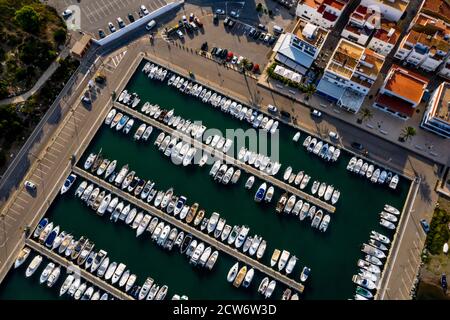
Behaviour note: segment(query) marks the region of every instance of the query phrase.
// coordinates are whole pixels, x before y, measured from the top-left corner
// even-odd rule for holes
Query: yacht
[[[207,230],[208,233],[212,233],[215,230],[219,220],[220,216],[218,213],[214,212],[213,212],[210,218],[208,223]]]
[[[141,300],[145,299],[147,296],[151,288],[154,283],[154,280],[150,277],[148,277],[145,281],[140,290],[138,295],[138,299]]]
[[[145,214],[139,224],[136,231],[136,237],[140,236],[146,229],[149,223],[150,223],[151,217],[149,214]]]
[[[389,183],[389,187],[394,190],[396,189],[399,181],[399,177],[398,175],[394,175],[391,179]]]
[[[74,275],[71,274],[67,276],[64,282],[61,287],[59,292],[59,296],[62,296],[68,291],[75,279]]]
[[[311,269],[309,267],[305,266],[302,271],[300,276],[300,280],[303,282],[305,282],[308,278],[311,272]]]
[[[290,167],[286,168],[285,172],[284,173],[283,178],[286,182],[288,180],[292,172],[292,167],[288,166]]]
[[[36,255],[38,256],[35,256],[27,268],[25,273],[26,277],[29,277],[33,275],[40,265],[43,259],[44,258],[40,255]]]
[[[247,181],[245,185],[246,190],[247,189],[251,189],[255,180],[255,177],[254,176],[250,176]]]
[[[316,228],[318,228],[323,217],[323,213],[322,210],[319,209],[315,214],[313,219],[311,223],[311,227]]]
[[[279,249],[275,249],[272,255],[270,263],[271,267],[274,267],[278,261],[280,256],[281,252]]]
[[[295,195],[291,195],[288,200],[285,206],[284,207],[283,211],[288,214],[291,213],[292,210],[296,202],[296,197]]]
[[[391,222],[396,223],[398,220],[397,216],[396,216],[393,214],[383,211],[381,212],[380,213],[380,217],[386,220]]]
[[[265,252],[266,248],[266,241],[264,240],[262,240],[257,250],[256,255],[257,259],[261,259]]]
[[[261,202],[264,198],[266,192],[267,186],[267,185],[264,181],[259,187],[254,197],[254,200],[257,202]]]
[[[186,252],[191,243],[193,239],[192,240],[192,235],[189,234],[184,237],[183,241],[180,246],[180,253],[183,254]]]
[[[49,262],[42,272],[39,280],[41,284],[47,281],[48,278],[55,267],[55,264],[53,262]]]
[[[319,187],[318,191],[318,195],[321,199],[323,197],[327,188],[327,185],[323,182],[322,182]]]
[[[353,275],[352,280],[354,283],[364,288],[371,290],[376,289],[376,284],[372,281],[366,278],[364,278],[360,275],[359,274],[357,275]]]
[[[219,218],[219,222],[218,220],[217,225],[215,228],[214,232],[214,236],[215,238],[219,238],[224,228],[226,221],[224,218]],[[208,222],[208,226],[209,224],[210,219]]]
[[[112,277],[116,269],[118,264],[115,262],[111,262],[113,263],[110,263],[105,273],[104,278],[105,280],[109,281]]]
[[[266,291],[269,284],[269,278],[267,277],[265,277],[261,282],[258,288],[258,292],[263,295],[264,295]]]
[[[267,287],[266,291],[265,289],[265,293],[264,295],[266,299],[270,298],[272,296],[273,292],[274,291],[276,286],[276,282],[275,280],[271,280]]]
[[[372,255],[380,259],[386,258],[386,254],[383,251],[376,248],[370,245],[364,243],[361,248],[361,251],[367,254]]]
[[[229,245],[233,244],[235,242],[238,235],[241,229],[241,227],[237,225],[235,225],[232,229],[227,239],[227,241]]]
[[[57,267],[53,269],[47,280],[47,287],[53,287],[53,286],[59,278],[59,277],[61,273],[61,269],[58,265]]]
[[[262,237],[260,236],[255,235],[252,240],[251,245],[249,249],[249,255],[251,256],[255,255],[256,252],[262,240]]]
[[[227,241],[228,236],[229,236],[232,229],[233,228],[229,225],[227,223],[224,227],[224,228],[220,236],[221,241],[223,241],[223,243],[226,239]]]
[[[243,244],[249,232],[250,228],[247,226],[243,226],[240,230],[238,235],[235,241],[235,247],[239,249]]]
[[[200,257],[198,261],[199,266],[204,267],[207,262],[212,252],[212,248],[211,247],[207,247],[203,252]]]
[[[237,261],[230,269],[227,275],[227,281],[231,283],[232,282],[234,281],[237,275],[239,268],[239,264]]]
[[[128,292],[134,285],[136,281],[137,277],[135,274],[131,274],[128,278],[125,285],[125,292]]]
[[[395,229],[395,224],[382,218],[381,217],[379,224],[388,229],[393,230]]]
[[[370,238],[377,240],[386,244],[390,244],[391,240],[386,236],[378,232],[372,230],[371,233]]]
[[[320,230],[318,231],[326,232],[327,229],[330,221],[331,219],[330,215],[328,214],[326,214],[320,224],[318,228]]]
[[[276,212],[281,213],[281,212],[284,208],[286,204],[288,198],[288,194],[286,193],[283,193],[277,203],[276,208]]]
[[[395,215],[400,215],[400,211],[392,206],[387,204],[385,204],[384,209],[387,212],[391,213]]]
[[[205,246],[203,242],[196,246],[194,251],[193,251],[189,262],[195,266],[198,264],[199,260],[205,249]]]
[[[65,181],[62,187],[61,186],[60,194],[63,194],[69,190],[75,181],[77,177],[75,174],[70,174],[68,178]]]
[[[218,258],[219,254],[220,253],[216,250],[210,255],[207,262],[206,263],[206,267],[208,270],[212,270]]]
[[[25,262],[29,255],[31,251],[31,249],[27,247],[24,247],[20,252],[16,259],[15,263],[14,264],[14,268],[18,268],[20,266]]]
[[[111,279],[111,283],[114,284],[119,281],[119,280],[122,276],[125,270],[126,266],[125,264],[121,263],[119,263],[119,264],[115,270],[113,274]]]
[[[286,264],[288,261],[289,255],[290,257],[290,252],[286,250],[283,250],[281,254],[280,258],[278,262],[278,270],[281,271],[283,270],[286,265]]]
[[[288,261],[285,270],[286,274],[291,274],[293,270],[294,269],[298,259],[295,255],[292,255]]]
[[[109,257],[105,257],[102,262],[98,268],[97,271],[97,276],[101,278],[103,277],[105,273],[108,268],[109,264]]]
[[[247,273],[247,266],[243,266],[239,271],[236,276],[233,282],[233,286],[237,288],[239,288],[241,285]]]
[[[109,253],[104,250],[100,250],[95,256],[95,258],[91,266],[91,273],[95,272],[102,264],[108,254]]]

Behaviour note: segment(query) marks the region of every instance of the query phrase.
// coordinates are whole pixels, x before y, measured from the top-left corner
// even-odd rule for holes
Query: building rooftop
[[[390,44],[395,45],[397,42],[401,34],[400,30],[398,30],[397,25],[395,22],[391,22],[386,20],[382,20],[381,23],[381,28],[376,30],[374,34],[374,37],[380,40]]]
[[[449,123],[450,125],[450,84],[449,82],[445,82],[441,84],[437,90],[439,90],[438,94],[438,98],[437,98],[435,103],[435,107],[431,115],[433,117],[439,118],[441,120]]]
[[[338,74],[343,77],[370,88],[372,83],[365,78],[376,80],[384,62],[384,57],[371,50],[353,43],[345,39],[341,39],[327,67],[327,69]]]
[[[322,11],[326,6],[330,6],[336,9],[341,11],[347,4],[349,0],[303,0],[298,3],[300,4],[304,4],[308,6],[317,9],[319,12],[319,8],[322,8]]]
[[[375,102],[380,105],[388,108],[391,110],[398,112],[407,116],[411,118],[414,113],[414,110],[413,105],[404,100],[394,96],[383,94],[379,94],[376,99]]]
[[[421,101],[424,91],[424,90],[428,84],[428,80],[420,75],[395,65],[394,64],[388,74],[388,78],[384,87],[385,89],[390,91],[400,97],[402,97],[417,104]]]
[[[325,41],[328,34],[328,31],[304,20],[300,19],[294,28],[293,33],[298,39],[302,40],[315,47],[320,49]]]
[[[398,10],[403,11],[401,12],[405,11],[409,3],[409,0],[376,0],[376,1],[384,4]]]
[[[442,19],[450,23],[450,2],[446,0],[425,0],[423,4],[422,10],[423,12],[435,17]]]

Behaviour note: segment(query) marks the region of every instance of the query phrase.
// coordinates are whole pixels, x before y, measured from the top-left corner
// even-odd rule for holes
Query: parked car
[[[36,190],[37,187],[36,187],[35,183],[31,182],[33,181],[26,180],[24,183],[25,188],[31,190]]]
[[[195,17],[194,20],[195,24],[200,28],[203,28],[203,24],[199,18],[197,17]]]
[[[237,56],[233,56],[231,63],[234,64],[236,64],[238,60],[238,57]]]
[[[421,218],[420,223],[425,233],[429,233],[430,229],[429,223],[424,219],[422,219]]]
[[[257,40],[260,36],[262,32],[258,30],[259,31],[256,31],[253,37],[253,39]]]
[[[229,22],[231,19],[228,17],[226,17],[223,22],[225,27],[226,26],[227,26]]]
[[[237,61],[237,63],[239,66],[242,62],[244,58],[243,56],[240,56]]]
[[[230,19],[228,23],[228,27],[231,28],[234,26],[235,22],[234,20]]]
[[[124,28],[125,26],[125,24],[123,20],[119,17],[117,18],[117,22],[120,28]]]
[[[272,29],[274,33],[279,34],[283,33],[284,29],[281,27],[277,25],[274,25]]]
[[[259,40],[262,41],[263,41],[266,36],[267,35],[263,32],[262,32],[259,37]]]
[[[311,115],[315,117],[319,118],[323,115],[322,114],[319,110],[315,109],[314,108],[311,112]]]
[[[128,18],[131,24],[132,23],[135,21],[134,15],[133,17],[132,13],[130,13],[128,14]]]
[[[227,53],[226,60],[228,62],[232,60],[234,56],[232,52],[231,51]]]
[[[225,10],[221,9],[216,9],[215,13],[219,15],[224,15],[225,14]]]
[[[217,14],[214,14],[213,17],[213,22],[214,24],[218,24],[218,21],[219,19]]]
[[[275,43],[276,39],[276,37],[272,36],[271,36],[268,42],[271,46],[273,43]]]
[[[195,17],[193,13],[191,12],[189,16],[189,21],[192,22],[193,21]]]
[[[289,119],[290,119],[291,115],[289,112],[283,110],[281,111],[280,112],[281,116],[286,118]]]
[[[184,39],[184,36],[182,32],[180,31],[182,30],[177,30],[176,32],[180,39]]]
[[[99,29],[98,32],[100,38],[102,38],[106,37],[106,36],[105,32],[101,29]]]
[[[184,14],[182,17],[182,21],[185,23],[189,22],[188,21],[186,16]]]
[[[108,22],[108,26],[110,30],[112,33],[116,31],[116,29],[112,22]]]
[[[155,20],[151,20],[146,26],[146,30],[149,31],[153,28],[155,27],[156,23],[156,21]]]
[[[266,34],[266,36],[264,38],[264,42],[268,43],[271,36],[270,34]]]
[[[73,11],[69,9],[67,9],[63,11],[62,14],[63,18],[66,19],[72,15],[73,13]]]
[[[270,104],[268,106],[268,110],[269,112],[274,114],[277,113],[278,110],[277,107],[274,106]]]
[[[193,22],[190,22],[190,24],[194,30],[198,30],[198,29],[197,25]]]
[[[208,49],[208,43],[206,42],[204,42],[201,47],[202,52],[203,51],[207,51]]]
[[[352,142],[351,146],[355,149],[358,150],[362,151],[363,149],[364,151],[364,148],[362,144],[358,142]]]
[[[145,15],[148,15],[149,13],[149,12],[145,6],[146,5],[141,5],[140,8],[141,12]]]
[[[220,58],[224,59],[226,58],[228,54],[228,50],[227,49],[223,49],[220,55]]]
[[[218,49],[217,47],[213,47],[211,51],[211,55],[215,55]]]
[[[219,48],[218,47],[215,53],[215,56],[218,57],[220,57],[222,53],[223,49]]]
[[[250,37],[254,37],[252,36],[256,33],[256,29],[252,27],[249,32],[248,34]]]
[[[260,29],[264,31],[266,30],[266,26],[262,24],[258,24],[258,29]]]
[[[233,18],[238,18],[239,16],[239,12],[233,10],[231,11],[230,12],[230,16],[235,17]]]
[[[330,131],[329,133],[329,137],[334,140],[338,140],[339,139],[339,135],[335,132],[334,131]]]

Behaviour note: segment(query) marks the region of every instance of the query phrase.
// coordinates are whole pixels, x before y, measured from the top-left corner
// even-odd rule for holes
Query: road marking
[[[47,155],[54,157],[55,159],[59,159],[57,156],[48,151],[46,154]],[[43,158],[49,161],[53,166],[55,163],[56,162],[49,160],[51,159]]]
[[[42,175],[47,175],[47,172],[46,172],[39,168],[34,169],[37,171],[41,171],[40,172],[44,174]]]
[[[55,144],[61,147],[61,149],[62,147],[64,151],[65,145],[61,143],[56,140],[55,139],[54,144]]]
[[[16,206],[20,208],[20,210],[24,210],[25,208],[25,207],[21,205],[16,202],[14,202],[12,206]]]
[[[61,151],[57,149],[53,144],[50,149],[52,150],[52,153],[54,151],[59,154],[61,153]]]
[[[17,198],[16,196],[16,200],[18,200],[22,202],[26,205],[30,202],[26,200],[25,200],[18,196]]]

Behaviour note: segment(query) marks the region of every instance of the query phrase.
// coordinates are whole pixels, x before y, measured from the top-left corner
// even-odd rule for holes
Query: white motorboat
[[[298,259],[295,255],[292,255],[289,259],[288,264],[287,262],[286,268],[285,270],[286,274],[291,274],[293,270],[294,269]]]
[[[286,204],[283,209],[284,213],[290,214],[296,202],[296,197],[295,195],[291,195],[288,200]]]
[[[288,180],[291,175],[292,171],[292,167],[288,166],[290,167],[287,167],[284,173],[283,178],[286,182]]]
[[[119,263],[119,264],[115,270],[113,274],[111,279],[111,283],[114,284],[119,281],[119,280],[123,274],[125,270],[126,266],[125,264],[121,263]]]
[[[47,281],[48,278],[55,267],[55,264],[53,262],[49,262],[41,274],[39,281],[41,284]]]
[[[300,132],[296,132],[296,133],[293,137],[293,141],[296,142],[298,142],[299,139],[301,134]]]
[[[300,280],[303,282],[305,282],[308,278],[311,272],[311,269],[309,267],[305,266],[302,270],[300,277]]]
[[[237,275],[239,268],[239,264],[237,261],[230,269],[227,275],[227,281],[231,283],[232,282],[233,282]]]
[[[251,229],[247,226],[242,226],[242,227],[239,232],[238,236],[236,238],[235,242],[235,246],[236,248],[240,248],[243,245],[246,238],[250,230]]]
[[[26,277],[31,277],[40,265],[43,259],[44,258],[40,255],[36,255],[38,256],[35,256],[27,268],[27,269],[25,273]]]
[[[319,226],[319,231],[326,232],[327,229],[329,225],[330,219],[331,221],[331,216],[328,214],[326,214],[322,220]]]
[[[14,262],[14,267],[15,269],[22,265],[25,262],[29,255],[31,251],[32,250],[28,247],[24,247],[20,252],[16,259],[15,264]]]
[[[289,255],[290,257],[290,252],[286,250],[283,250],[280,257],[278,261],[278,270],[281,271],[283,270],[286,265],[286,264],[288,261]]]
[[[251,189],[255,180],[255,177],[254,176],[250,176],[246,182],[245,184],[245,188],[247,189]]]
[[[265,199],[264,197],[265,202],[266,202],[270,203],[274,194],[274,190],[275,190],[273,186],[270,186],[267,190],[266,194],[265,195]]]
[[[244,288],[248,288],[250,285],[254,276],[255,271],[254,271],[253,267],[246,272],[244,279],[242,283],[242,285]]]
[[[391,213],[395,215],[400,215],[400,211],[394,207],[390,205],[386,204],[384,206],[384,210],[387,212]]]

